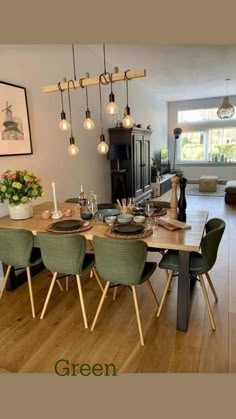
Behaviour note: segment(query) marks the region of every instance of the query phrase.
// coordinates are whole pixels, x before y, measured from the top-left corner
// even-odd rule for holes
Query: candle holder
[[[58,219],[62,218],[63,215],[61,211],[59,210],[54,210],[52,213],[51,218],[54,219]]]

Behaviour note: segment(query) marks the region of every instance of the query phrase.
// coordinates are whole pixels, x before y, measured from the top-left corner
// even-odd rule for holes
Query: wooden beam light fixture
[[[92,86],[99,85],[99,76],[96,76],[92,77],[88,77],[83,79],[83,87],[88,87]],[[144,69],[140,70],[130,70],[129,73],[129,80],[132,79],[146,77],[146,71],[147,70]],[[116,82],[120,81],[124,82],[125,78],[125,71],[121,72],[115,73],[112,73],[112,82]],[[58,83],[55,84],[42,87],[43,93],[47,93],[58,92],[59,88],[58,87]],[[78,81],[74,81],[74,86],[71,86],[68,88],[73,89],[77,89],[81,88],[80,82]],[[63,82],[59,85],[63,90],[67,89],[67,82]],[[110,77],[108,73],[107,73],[105,77],[105,79],[107,83],[105,84],[110,84]]]
[[[127,105],[125,109],[125,114],[123,120],[123,126],[126,128],[131,128],[134,123],[133,119],[130,115],[130,109],[128,103],[128,81],[138,78],[146,77],[146,69],[138,70],[128,70],[120,72],[117,66],[112,74],[106,71],[105,43],[103,46],[104,70],[102,74],[96,76],[90,77],[89,73],[86,73],[86,77],[77,80],[76,77],[75,58],[74,53],[74,45],[72,44],[73,63],[74,75],[74,80],[63,79],[63,82],[59,82],[55,84],[42,87],[43,94],[44,93],[60,92],[61,96],[61,105],[62,109],[61,114],[60,128],[64,131],[71,129],[70,145],[68,149],[69,155],[77,155],[79,151],[77,146],[76,146],[72,131],[71,109],[70,92],[69,94],[70,89],[77,90],[75,89],[85,88],[86,98],[86,105],[85,120],[83,125],[86,130],[90,130],[94,128],[94,123],[91,118],[91,114],[88,103],[88,87],[93,86],[99,86],[100,108],[101,129],[100,142],[98,146],[98,152],[102,154],[106,154],[109,148],[105,140],[105,137],[103,132],[102,113],[102,106],[101,85],[111,85],[111,89],[109,97],[109,102],[106,108],[107,113],[112,116],[118,113],[118,107],[115,102],[115,96],[112,89],[113,83],[121,81],[126,83]],[[70,122],[66,120],[66,115],[64,110],[63,97],[63,93],[66,89],[68,93],[68,97],[70,117]]]

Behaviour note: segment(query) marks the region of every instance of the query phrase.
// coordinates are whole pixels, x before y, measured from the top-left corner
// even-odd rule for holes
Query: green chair
[[[99,203],[98,205],[97,203],[97,208],[98,210],[105,209],[115,209],[117,208],[117,204],[113,203]]]
[[[150,288],[157,304],[159,305],[155,294],[149,279],[157,267],[157,263],[151,262],[146,262],[147,252],[147,247],[145,242],[138,240],[112,239],[94,236],[93,241],[95,253],[96,270],[99,277],[103,279],[106,283],[101,299],[99,303],[91,329],[93,331],[110,285],[111,284],[129,286],[132,290],[140,338],[141,345],[144,345],[142,329],[136,292],[136,286],[141,284],[146,281]]]
[[[32,313],[32,317],[35,318],[35,312],[34,303],[31,280],[30,266],[32,266],[31,260],[31,255],[33,247],[33,241],[34,241],[32,232],[24,229],[12,230],[14,229],[2,229],[0,232],[0,259],[4,264],[8,265],[6,273],[4,278],[2,287],[0,293],[0,300],[4,290],[9,277],[11,268],[13,267],[17,269],[21,268],[26,269]],[[39,264],[39,259],[34,262]]]
[[[66,203],[77,203],[78,205],[79,201],[79,198],[78,197],[76,198],[69,198],[64,201]]]
[[[199,280],[201,285],[207,308],[213,330],[217,329],[216,328],[204,280],[203,275],[205,275],[217,303],[218,298],[214,287],[210,277],[209,272],[211,270],[215,263],[217,256],[219,245],[225,229],[225,222],[218,218],[211,218],[206,225],[206,233],[203,238],[201,244],[201,253],[195,252],[190,252],[190,268],[189,273]],[[159,264],[159,268],[164,269],[168,272],[168,278],[161,300],[157,315],[159,317],[169,288],[171,283],[174,272],[178,272],[179,266],[179,258],[178,251],[170,250],[169,249],[163,257]]]
[[[85,254],[86,248],[86,239],[82,236],[78,234],[59,234],[47,233],[41,232],[37,233],[42,256],[45,267],[53,273],[53,277],[51,282],[45,302],[40,318],[43,319],[56,279],[59,272],[68,275],[75,275],[77,282],[82,312],[85,328],[88,327],[81,284],[80,275],[89,270],[94,266],[94,254]]]

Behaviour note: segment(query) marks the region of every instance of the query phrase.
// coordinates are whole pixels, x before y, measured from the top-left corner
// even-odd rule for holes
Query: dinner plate
[[[66,231],[67,230],[76,230],[84,225],[83,221],[77,220],[73,220],[69,219],[71,220],[64,220],[52,223],[52,225],[53,229]]]
[[[126,224],[122,225],[117,225],[112,228],[112,231],[115,232],[122,234],[139,234],[143,232],[144,230],[144,226],[142,225],[135,225]]]

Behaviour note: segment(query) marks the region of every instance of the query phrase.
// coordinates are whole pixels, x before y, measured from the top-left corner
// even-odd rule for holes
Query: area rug
[[[217,187],[217,191],[215,192],[199,192],[199,184],[192,184],[190,183],[186,185],[186,195],[197,195],[201,196],[224,197],[225,193],[225,185],[223,184],[218,184]]]

